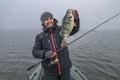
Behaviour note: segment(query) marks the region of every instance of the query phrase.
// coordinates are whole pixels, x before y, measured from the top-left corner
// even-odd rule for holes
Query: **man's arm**
[[[44,57],[45,50],[41,47],[43,47],[42,42],[42,38],[39,38],[43,36],[42,35],[40,36],[41,35],[38,36],[37,34],[35,41],[35,43],[33,48],[32,53],[35,58],[43,59]]]
[[[42,34],[44,33],[41,34],[36,36],[35,42],[32,52],[33,56],[36,58],[42,59],[47,58],[53,58],[56,54],[56,53],[50,50],[44,49],[43,48],[42,40],[43,38],[42,39],[43,35]]]

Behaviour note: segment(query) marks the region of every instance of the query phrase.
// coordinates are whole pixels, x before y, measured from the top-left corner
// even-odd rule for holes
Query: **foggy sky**
[[[94,27],[107,19],[118,13],[120,13],[120,0],[43,0],[45,1],[41,0],[0,0],[0,29],[41,29],[42,27],[41,28],[40,16],[44,11],[48,11],[52,13],[54,17],[54,18],[58,19],[59,23],[57,24],[61,25],[61,23],[63,16],[64,16],[67,9],[70,8],[78,10],[81,22],[81,29],[90,29]],[[120,25],[120,16],[118,17],[106,24],[105,25],[103,29],[120,29],[119,27]]]

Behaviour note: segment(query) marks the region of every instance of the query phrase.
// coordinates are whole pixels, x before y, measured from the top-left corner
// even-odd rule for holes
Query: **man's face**
[[[47,28],[49,28],[53,26],[54,22],[53,18],[47,17],[49,18],[45,19],[44,24]]]

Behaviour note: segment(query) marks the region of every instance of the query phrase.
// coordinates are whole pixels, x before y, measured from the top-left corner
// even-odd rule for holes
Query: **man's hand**
[[[56,52],[51,51],[53,50],[49,50],[45,53],[45,57],[50,59],[56,56],[57,55]]]
[[[56,52],[50,51],[48,59],[49,57],[50,59],[56,56]]]

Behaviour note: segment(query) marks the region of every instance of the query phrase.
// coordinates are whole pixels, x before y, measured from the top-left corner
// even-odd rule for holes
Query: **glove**
[[[73,13],[74,17],[78,17],[79,15],[77,10],[74,10]]]
[[[53,50],[49,50],[45,52],[45,58],[47,58],[51,59],[56,56],[56,52],[51,51]]]
[[[79,24],[79,14],[77,10],[74,10],[73,12],[74,18],[74,22],[77,24]]]

